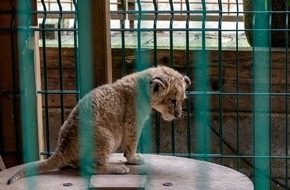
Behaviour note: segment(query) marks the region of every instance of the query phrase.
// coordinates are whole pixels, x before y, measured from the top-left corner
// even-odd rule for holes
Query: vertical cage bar
[[[93,66],[92,47],[92,28],[91,23],[92,23],[90,2],[89,0],[86,0],[82,1],[78,1],[77,11],[78,17],[78,29],[79,49],[78,48],[79,55],[79,61],[80,69],[79,67],[80,91],[80,96],[82,97],[90,91],[94,86],[94,76],[93,72],[94,68]]]
[[[76,99],[76,104],[80,99],[80,95],[79,91],[80,87],[80,82],[79,77],[80,67],[78,63],[79,63],[78,46],[78,33],[77,29],[78,23],[78,16],[76,12],[73,25],[74,30],[73,34],[74,38],[74,53],[75,59],[74,57],[75,67],[75,75],[76,81],[75,79],[76,85],[76,92],[77,90]],[[74,10],[78,10],[77,5],[77,0],[73,0],[73,2]]]
[[[35,79],[34,60],[33,52],[30,46],[33,39],[31,38],[32,36],[30,28],[32,24],[32,13],[31,15],[32,7],[30,1],[18,1],[17,8],[19,11],[23,11],[23,14],[18,13],[18,18],[20,31],[18,33],[18,45],[20,80],[21,111],[22,127],[23,145],[24,161],[25,163],[33,161],[38,160],[39,156],[38,155],[38,135],[37,124],[36,85]],[[32,178],[28,178],[28,189],[33,189],[36,181]]]
[[[15,134],[16,150],[17,160],[17,164],[20,164],[21,162],[21,145],[19,142],[19,132],[20,128],[19,127],[19,123],[16,110],[17,110],[17,105],[16,107],[17,101],[17,97],[18,93],[16,92],[19,87],[17,87],[17,83],[16,74],[17,74],[16,69],[16,63],[15,56],[16,58],[15,51],[16,47],[15,46],[15,37],[16,33],[15,26],[15,14],[13,14],[11,18],[10,27],[11,46],[11,50],[12,66],[13,84],[13,110],[14,120]],[[11,1],[13,0],[10,0],[10,4],[12,8],[12,12],[13,11],[17,10],[15,8],[14,2]]]
[[[143,14],[142,9],[141,0],[137,0],[138,13],[137,30],[137,61],[135,66],[135,70],[140,71],[141,71],[150,67],[150,60],[149,62],[150,57],[148,53],[148,50],[147,52],[142,50],[142,36],[141,25]],[[139,129],[144,125],[142,134],[141,135],[139,145],[140,151],[143,153],[151,153],[152,151],[152,129],[151,127],[152,123],[151,118],[144,122],[137,117],[137,130],[141,130]],[[138,83],[136,94],[137,101],[136,108],[134,109],[139,109],[144,105],[148,104],[147,102],[149,97],[147,97],[146,85],[147,85],[145,82],[140,80]],[[144,108],[145,110],[148,108]],[[140,131],[136,132],[139,133]]]
[[[144,62],[142,59],[142,53],[141,51],[142,47],[141,28],[142,16],[142,11],[141,0],[137,0],[136,3],[138,8],[138,12],[137,29],[137,49],[136,56],[137,62],[136,60],[135,70],[140,71],[144,69],[145,69]],[[146,138],[144,138],[144,133],[142,133],[139,142],[139,148],[142,154],[143,152],[144,154],[144,147]],[[141,94],[142,96],[142,86],[139,84],[137,88],[137,98],[141,99],[138,101],[142,101]],[[137,104],[135,109],[139,109],[137,108],[141,105]],[[139,123],[137,117],[137,127]],[[136,102],[138,102],[137,100]]]
[[[237,137],[236,141],[237,147],[237,155],[240,155],[240,133],[239,110],[239,42],[239,24],[238,26],[239,18],[239,9],[238,0],[236,0],[236,8],[237,12],[236,17],[236,131]],[[240,168],[240,160],[238,157],[237,162],[237,169],[239,172]]]
[[[46,35],[45,28],[47,16],[47,10],[45,2],[45,0],[41,0],[44,12],[44,17],[41,24],[42,34],[42,41],[43,65],[43,79],[45,95],[44,93],[45,114],[45,124],[46,146],[47,155],[49,158],[50,154],[50,133],[49,128],[50,124],[49,117],[49,111],[48,96],[48,92],[47,94],[48,88],[48,77],[47,70],[46,51],[46,42],[45,33]]]
[[[267,1],[262,0],[258,0],[254,2],[254,10],[256,11],[253,18],[254,37],[253,54],[253,90],[254,94],[253,101],[253,143],[254,148],[253,152],[254,158],[254,185],[255,189],[260,190],[258,189],[264,190],[271,189],[271,170],[270,159],[269,157],[271,153],[270,146],[270,141],[269,137],[270,131],[270,104],[269,106],[270,99],[269,95],[261,96],[261,93],[270,93],[270,85],[269,80],[270,70],[269,49],[270,43],[269,38],[270,34],[269,30],[269,15],[267,12],[269,9],[269,5]]]
[[[18,45],[20,73],[21,103],[22,122],[24,154],[24,161],[29,162],[38,159],[37,135],[36,100],[35,72],[34,69],[33,52],[30,48],[30,44],[32,39],[31,36],[32,36],[30,28],[31,24],[31,6],[30,2],[26,1],[18,2],[18,10],[24,11],[24,14],[18,14],[19,26],[21,30],[19,31],[18,36]]]
[[[140,71],[146,68],[145,62],[142,59],[142,41],[141,29],[142,17],[143,16],[142,11],[141,0],[137,0],[138,13],[137,30],[137,65],[135,65],[136,70],[139,71]]]
[[[158,0],[153,0],[154,11],[155,11],[154,15],[153,29],[154,29],[153,33],[154,51],[154,60],[153,65],[156,66],[158,65],[158,60],[157,53],[158,49],[157,44],[157,30],[158,12],[158,3],[157,5]],[[155,137],[156,145],[156,151],[158,155],[160,152],[160,114],[157,112],[155,112],[155,121],[156,133]]]
[[[174,13],[174,9],[173,0],[169,0],[170,10],[170,24],[169,29],[170,29],[169,33],[170,41],[170,67],[174,67],[174,55],[173,38],[173,29]],[[172,121],[171,124],[171,142],[172,140],[171,152],[174,156],[175,154],[175,125],[175,121]]]
[[[157,30],[156,32],[157,28],[158,15],[158,11],[157,0],[153,0],[153,4],[155,13],[154,14],[153,27],[154,31],[153,29],[153,34],[154,50],[154,58],[153,65],[156,66],[157,66],[158,62],[157,51],[158,51],[157,46]]]
[[[202,159],[208,161],[209,159],[208,154],[210,154],[210,135],[208,119],[209,109],[208,111],[209,100],[208,102],[209,97],[207,93],[208,71],[209,61],[208,53],[206,49],[206,19],[207,15],[206,8],[206,4],[205,0],[201,0],[202,8],[202,18],[201,23],[202,44],[201,50],[198,50],[195,55],[195,64],[196,62],[195,71],[195,79],[196,77],[195,91],[200,92],[196,95],[195,100],[194,108],[195,112],[195,119],[196,137],[195,135],[196,143],[195,141],[196,148],[196,152],[200,155]],[[208,176],[210,172],[208,167],[204,167],[200,169],[202,169],[206,177]],[[204,189],[210,188],[206,182]]]
[[[209,101],[208,102],[209,96],[207,95],[208,77],[207,79],[208,73],[208,65],[209,59],[208,54],[206,48],[206,16],[207,18],[206,11],[206,5],[205,0],[201,0],[202,6],[202,46],[201,50],[197,52],[195,56],[196,62],[196,69],[195,73],[196,77],[201,78],[196,82],[195,90],[201,93],[196,96],[195,103],[195,112],[196,140],[197,153],[202,155],[204,160],[208,160],[208,155],[210,152],[210,135],[208,119]]]
[[[79,49],[78,47],[79,55],[79,62],[80,68],[79,66],[80,98],[84,97],[94,86],[94,81],[95,77],[93,71],[95,69],[93,65],[93,61],[92,48],[93,50],[92,42],[93,38],[92,33],[92,15],[91,10],[92,2],[89,0],[84,0],[82,1],[78,1],[77,11],[78,19],[78,29]],[[86,150],[93,150],[95,145],[86,143],[89,142],[95,142],[94,137],[92,133],[88,133],[83,130],[79,130],[80,162],[81,169],[81,173],[88,185],[90,176],[86,168],[89,164],[91,159],[94,159],[94,155],[92,151],[88,154]],[[84,111],[80,111],[79,115],[82,115],[79,120],[79,129],[89,127],[90,123],[85,122],[84,114],[88,118],[92,118],[92,110],[87,106],[85,114]]]
[[[223,114],[223,95],[220,94],[223,93],[223,73],[222,54],[222,10],[222,4],[221,0],[218,0],[219,11],[218,30],[218,67],[219,73],[218,71],[219,89],[220,93],[218,99],[219,97],[219,140],[220,144],[219,149],[221,155],[223,155]],[[224,163],[223,159],[220,159],[220,164],[224,164]]]
[[[272,38],[271,32],[269,32],[268,35],[269,43],[268,41],[269,46],[268,51],[269,51],[268,56],[269,64],[268,73],[268,91],[271,92],[272,92],[272,69],[273,71],[272,64],[272,53],[271,42],[272,42],[271,38]],[[269,135],[268,133],[269,142],[268,146],[269,152],[269,157],[272,155],[272,133],[271,128],[272,130],[272,96],[270,95],[268,99],[269,111],[268,110],[269,114],[268,116],[269,118]],[[272,158],[269,158],[269,176],[270,189],[272,189]],[[270,13],[268,19],[268,26],[270,30],[272,27],[272,13]],[[267,4],[269,8],[268,10],[272,11],[272,0],[270,0],[265,2],[265,4]],[[267,12],[267,9],[266,10]]]
[[[285,51],[286,57],[285,64],[286,70],[285,68],[286,82],[286,93],[287,95],[289,92],[289,84],[288,79],[289,81],[288,71],[289,67],[288,64],[289,56],[288,58],[289,49],[288,45],[289,45],[288,41],[289,37],[289,31],[288,33],[289,27],[289,12],[286,12],[285,27],[286,31],[285,38]],[[285,154],[287,157],[289,153],[288,148],[289,148],[288,141],[288,135],[289,131],[288,124],[289,124],[288,119],[289,110],[288,105],[289,105],[288,96],[286,95],[285,98],[286,105],[285,112],[285,121],[286,119],[285,126],[286,130],[285,131],[285,140],[286,144],[285,149]],[[288,167],[289,169],[288,163],[289,165],[289,161],[286,157],[285,162],[286,165],[285,170],[285,189],[289,189],[289,184],[288,180],[289,178],[289,174]],[[285,1],[285,4],[286,10],[289,10],[289,1]]]
[[[58,49],[59,67],[59,77],[60,85],[59,83],[60,93],[60,99],[61,117],[61,124],[65,123],[64,122],[64,99],[63,92],[64,88],[63,81],[63,71],[62,54],[62,39],[61,32],[63,31],[59,31],[61,30],[61,26],[63,17],[62,10],[62,6],[60,0],[57,0],[57,4],[59,9],[59,17],[57,27],[60,30],[57,31],[58,37]]]
[[[123,76],[127,75],[127,70],[126,59],[125,61],[126,57],[126,46],[125,42],[126,44],[125,35],[125,28],[126,14],[127,16],[126,10],[126,6],[124,0],[121,0],[121,3],[122,7],[121,5],[123,12],[123,16],[121,20],[121,36],[122,52],[122,74]]]
[[[187,12],[186,25],[186,72],[188,77],[190,77],[190,54],[189,37],[189,32],[190,14],[190,7],[189,0],[185,0],[186,8]],[[191,107],[190,100],[188,99],[186,100],[187,122],[187,151],[189,158],[191,155],[191,121],[191,112],[190,114]]]

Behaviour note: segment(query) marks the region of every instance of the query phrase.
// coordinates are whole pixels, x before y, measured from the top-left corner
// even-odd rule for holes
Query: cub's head
[[[160,67],[154,68],[154,72],[151,79],[150,83],[151,93],[151,107],[161,113],[164,120],[170,121],[177,118],[181,116],[182,112],[182,104],[186,96],[185,89],[190,86],[191,82],[189,78],[168,67],[162,66]]]

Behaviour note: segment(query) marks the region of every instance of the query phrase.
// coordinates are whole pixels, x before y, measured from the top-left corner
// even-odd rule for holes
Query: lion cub
[[[95,173],[115,173],[124,174],[129,172],[129,168],[125,165],[117,165],[108,163],[109,156],[119,148],[123,150],[128,163],[133,164],[142,164],[144,161],[142,157],[136,153],[137,146],[144,122],[148,119],[152,108],[160,112],[165,120],[170,121],[181,116],[182,112],[182,102],[186,97],[185,90],[190,84],[189,78],[170,68],[163,66],[155,67],[126,76],[111,84],[104,85],[94,89],[81,99],[77,105],[72,111],[60,130],[57,147],[55,152],[51,157],[44,161],[27,165],[8,180],[7,184],[10,184],[24,177],[41,173],[69,165],[79,165],[80,156],[80,147],[85,147],[79,143],[79,134],[92,134],[94,141],[86,142],[86,145],[96,144],[94,146],[86,147],[82,152],[96,152],[92,161]],[[79,125],[80,122],[85,123],[85,125]],[[94,151],[90,149],[94,147]]]

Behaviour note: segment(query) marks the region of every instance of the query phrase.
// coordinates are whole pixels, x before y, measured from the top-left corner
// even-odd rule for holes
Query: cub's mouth
[[[171,121],[175,119],[180,118],[182,114],[182,109],[178,110],[177,109],[173,111],[174,110],[169,110],[160,106],[158,108],[157,106],[152,108],[154,109],[160,113],[162,117],[165,121]],[[172,113],[173,112],[175,113]]]
[[[162,114],[162,118],[166,121],[171,121],[177,118],[177,117],[174,116],[170,114]]]

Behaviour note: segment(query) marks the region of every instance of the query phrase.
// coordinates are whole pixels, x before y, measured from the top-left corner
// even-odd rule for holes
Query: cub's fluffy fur
[[[149,69],[126,76],[112,84],[104,85],[94,89],[81,99],[77,105],[72,111],[60,130],[57,147],[54,154],[45,161],[28,164],[8,180],[7,184],[10,184],[26,176],[34,175],[69,165],[79,165],[80,155],[90,155],[95,152],[94,158],[88,165],[93,169],[94,173],[115,173],[124,174],[129,172],[129,168],[125,165],[117,165],[108,163],[109,156],[119,148],[123,150],[128,163],[133,164],[141,164],[145,161],[136,151],[137,146],[143,124],[149,117],[152,108],[160,112],[165,120],[172,120],[181,116],[182,112],[182,102],[186,98],[185,91],[190,84],[189,78],[170,68],[163,66]],[[83,140],[79,140],[79,134],[82,134]],[[87,138],[87,134],[91,134],[93,138]],[[80,153],[80,147],[84,148]]]

